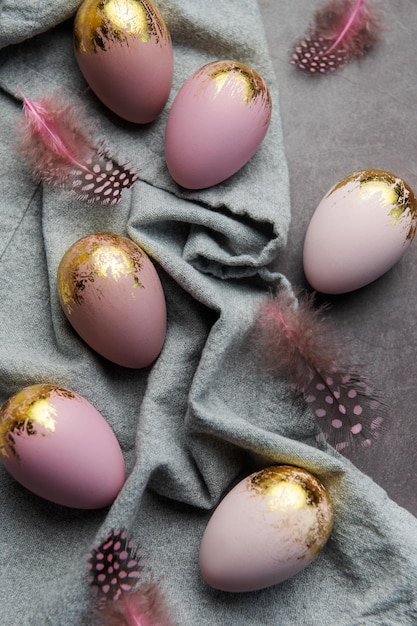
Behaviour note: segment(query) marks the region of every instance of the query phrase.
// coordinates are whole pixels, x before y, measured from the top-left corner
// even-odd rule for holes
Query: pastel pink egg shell
[[[173,66],[172,50],[166,46],[162,48],[156,45],[135,43],[134,48],[138,48],[136,57],[131,48],[120,47],[115,45],[108,51],[101,51],[91,54],[76,54],[80,68],[85,79],[95,94],[109,109],[122,118],[133,123],[144,124],[154,121],[162,111],[167,101],[171,89]]]
[[[223,61],[206,65],[191,76],[184,84],[178,93],[173,103],[168,116],[165,138],[165,157],[170,174],[179,185],[189,189],[197,189],[206,188],[217,184],[233,175],[252,157],[263,140],[269,127],[271,111],[271,103],[268,89],[262,79],[255,73],[244,65],[228,61]]]
[[[73,280],[84,280],[80,298],[76,302],[66,303],[59,289],[63,309],[71,325],[93,350],[116,364],[129,368],[141,368],[149,366],[158,356],[165,340],[167,321],[165,297],[159,277],[150,259],[144,252],[140,251],[141,259],[140,273],[137,277],[130,270],[115,277],[108,272],[105,276],[95,274],[92,280],[87,279],[91,274],[91,267],[89,261],[76,267],[76,276]],[[140,250],[133,242],[129,242],[130,247],[136,251]],[[101,244],[106,246],[106,240],[102,238]]]
[[[379,278],[396,264],[401,258],[413,239],[417,221],[417,205],[413,191],[402,179],[389,172],[378,170],[365,170],[351,175],[330,190],[317,207],[312,217],[306,233],[303,252],[303,262],[306,278],[311,286],[322,293],[337,294],[349,292],[360,288]],[[401,194],[402,202],[395,204],[395,188]],[[362,182],[370,180],[371,191],[367,191]]]
[[[97,97],[112,111],[127,121],[139,124],[145,124],[154,121],[164,108],[170,93],[173,77],[173,51],[170,35],[159,11],[148,2],[138,3],[136,7],[128,7],[132,11],[137,8],[139,15],[132,14],[132,29],[129,33],[129,16],[114,15],[121,21],[114,25],[108,23],[108,37],[94,31],[94,25],[99,22],[98,14],[106,21],[106,2],[96,10],[96,5],[100,4],[98,0],[81,4],[74,28],[74,49],[76,58],[83,76]],[[147,25],[142,31],[143,9],[147,15]],[[139,26],[134,25],[137,17]],[[112,32],[113,27],[117,33]]]
[[[284,466],[265,469],[240,482],[227,494],[214,511],[207,525],[201,541],[199,559],[200,571],[205,582],[214,588],[230,592],[246,592],[264,588],[280,583],[300,572],[314,560],[327,540],[333,523],[333,513],[330,500],[321,483],[305,470]],[[252,485],[253,477],[255,485],[273,486],[268,496],[268,488],[265,494]],[[282,487],[281,498],[274,494],[274,484]],[[314,499],[310,505],[307,496],[314,492]]]
[[[228,512],[221,511],[222,515],[216,512],[206,530],[200,552],[200,566],[204,580],[212,587],[231,592],[245,592],[265,588],[279,583],[293,576],[307,566],[314,558],[309,552],[290,554],[283,563],[276,557],[287,549],[280,535],[268,519],[272,515],[268,511],[254,510],[253,501],[247,497],[244,488],[239,487],[227,495],[229,508]]]
[[[48,400],[55,410],[53,431],[39,424],[35,426],[36,434],[21,432],[13,436],[15,453],[1,457],[4,465],[10,474],[22,485],[37,495],[58,504],[70,507],[84,509],[94,509],[108,506],[113,502],[125,483],[125,465],[122,452],[114,433],[102,415],[86,400],[75,394],[70,398],[52,394]]]

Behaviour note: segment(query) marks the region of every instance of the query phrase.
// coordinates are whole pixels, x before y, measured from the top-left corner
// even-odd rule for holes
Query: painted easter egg
[[[268,88],[261,76],[254,70],[242,63],[227,60],[209,63],[197,70],[183,85],[177,94],[168,115],[165,137],[165,154],[167,166],[172,177],[181,186],[191,189],[206,188],[217,184],[233,175],[252,157],[262,142],[269,128],[272,104]]]
[[[147,254],[131,240],[116,234],[103,232],[87,235],[73,244],[63,256],[59,265],[57,277],[58,296],[65,315],[75,330],[93,350],[116,364],[130,368],[143,368],[154,362],[161,350],[166,336],[167,315],[164,293],[157,271]]]
[[[55,385],[36,384],[23,389],[8,399],[0,409],[0,458],[7,471],[21,484],[34,493],[52,502],[74,508],[93,509],[108,506],[114,501],[125,481],[125,465],[121,449],[115,435],[102,415],[86,400],[72,391]]]
[[[246,592],[268,587],[284,581],[301,571],[317,557],[329,538],[333,523],[333,509],[328,493],[320,481],[306,470],[291,466],[282,465],[269,467],[254,473],[238,483],[218,505],[208,523],[201,542],[199,560],[202,577],[212,588],[232,592]]]
[[[156,6],[149,0],[84,0],[77,12],[74,25],[74,41],[75,55],[81,71],[88,84],[96,95],[108,108],[121,117],[131,122],[142,124],[151,122],[160,114],[166,103],[171,89],[173,76],[173,52],[170,34],[162,15]]]
[[[325,196],[316,209],[307,229],[304,243],[303,258],[305,276],[312,287],[321,293],[338,294],[353,291],[372,282],[384,274],[398,262],[413,240],[417,224],[417,202],[414,192],[402,178],[383,170],[371,169],[356,172],[348,176],[335,185]]]

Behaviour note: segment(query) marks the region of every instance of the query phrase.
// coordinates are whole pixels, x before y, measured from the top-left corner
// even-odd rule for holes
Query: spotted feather
[[[364,56],[377,41],[381,28],[381,19],[379,13],[364,0],[331,0],[316,11],[314,24],[301,42],[295,45],[290,63],[310,75],[320,75],[330,73],[344,66],[353,59]]]
[[[123,190],[133,187],[138,177],[135,169],[126,164],[120,164],[101,144],[95,145],[86,128],[87,124],[77,110],[56,97],[47,96],[37,101],[31,100],[22,95],[25,115],[20,119],[18,150],[25,160],[34,179],[49,185],[73,192],[78,199],[91,203],[98,203],[102,205],[114,205],[120,202]]]
[[[277,374],[285,374],[293,390],[302,396],[312,411],[321,430],[318,440],[327,442],[339,451],[354,449],[358,444],[363,447],[369,447],[378,437],[387,412],[384,404],[373,390],[366,376],[349,360],[346,341],[338,336],[329,319],[323,317],[323,308],[315,308],[312,295],[304,299],[297,300],[292,293],[285,291],[270,298],[260,306],[258,319],[254,329],[253,336],[260,353],[264,368]]]
[[[142,567],[137,551],[125,530],[116,529],[109,532],[104,540],[97,547],[92,550],[88,560],[90,572],[90,577],[89,582],[108,598],[116,600],[120,598],[123,594],[131,591],[136,584],[141,575]]]

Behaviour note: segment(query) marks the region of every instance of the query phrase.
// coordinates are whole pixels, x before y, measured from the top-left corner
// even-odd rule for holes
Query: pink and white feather
[[[18,150],[26,162],[34,179],[45,184],[71,191],[77,198],[88,203],[98,203],[104,205],[115,205],[121,200],[122,190],[131,188],[138,178],[135,169],[125,164],[118,163],[101,144],[96,146],[87,129],[87,122],[83,120],[82,112],[55,96],[47,96],[37,101],[26,98],[22,93],[24,113],[20,120]]]
[[[364,56],[377,41],[382,28],[380,14],[377,10],[364,0],[332,0],[318,9],[315,15],[314,23],[304,38],[294,46],[291,63],[301,70],[312,75],[319,75],[329,73],[341,68],[354,59]]]
[[[94,626],[174,626],[175,622],[170,608],[163,594],[161,587],[158,582],[148,581],[140,583],[143,567],[139,551],[124,529],[115,529],[110,531],[102,542],[91,550],[88,559],[88,565],[90,572],[89,582],[96,591],[95,603],[91,618]]]
[[[312,294],[303,300],[298,300],[287,290],[270,298],[260,306],[258,321],[255,326],[253,336],[260,353],[264,369],[286,376],[293,390],[302,396],[310,407],[321,430],[318,440],[324,440],[340,451],[358,444],[368,448],[377,437],[386,413],[383,404],[373,391],[368,380],[347,357],[347,342],[338,337],[329,319],[323,316],[324,308],[314,308]]]

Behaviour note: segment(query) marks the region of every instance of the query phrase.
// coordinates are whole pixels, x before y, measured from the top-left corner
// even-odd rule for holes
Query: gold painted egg
[[[7,400],[0,408],[0,458],[7,471],[22,485],[39,496],[58,504],[75,508],[92,509],[110,506],[125,483],[125,464],[121,449],[115,435],[102,415],[85,399],[71,390],[52,384],[34,384],[21,390]]]
[[[250,160],[263,142],[270,125],[272,106],[270,92],[263,78],[252,68],[245,64],[229,60],[207,63],[194,73],[183,85],[177,94],[169,112],[165,135],[165,156],[168,169],[173,179],[181,186],[190,189],[200,189],[210,187],[225,180],[234,174]]]
[[[153,121],[160,114],[166,103],[171,89],[173,76],[173,53],[171,37],[161,12],[150,0],[84,0],[80,6],[76,15],[74,26],[74,42],[75,56],[84,77],[95,94],[108,108],[121,117],[131,122],[143,124]]]
[[[417,200],[413,190],[401,177],[384,170],[370,169],[356,172],[346,177],[331,188],[315,210],[307,229],[304,243],[303,258],[305,276],[312,287],[321,293],[336,294],[349,292],[360,288],[374,281],[394,266],[401,258],[412,242],[417,228]]]
[[[150,365],[158,356],[165,340],[167,320],[165,297],[158,273],[147,254],[131,240],[116,234],[103,232],[87,235],[73,244],[62,257],[57,274],[57,285],[60,302],[67,319],[76,331],[92,349],[114,363],[130,368],[142,368]]]
[[[333,523],[333,510],[331,500],[323,484],[307,470],[293,466],[270,466],[252,474],[240,482],[228,493],[215,510],[207,525],[201,543],[199,560],[202,577],[212,587],[223,591],[238,592],[252,591],[277,584],[293,576],[305,568],[317,557],[329,538]]]

